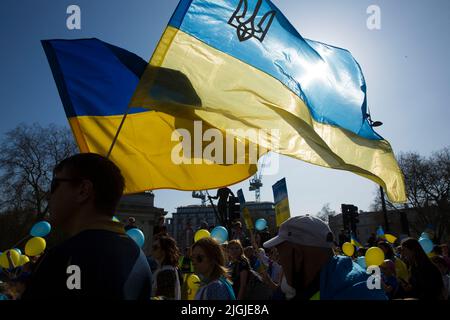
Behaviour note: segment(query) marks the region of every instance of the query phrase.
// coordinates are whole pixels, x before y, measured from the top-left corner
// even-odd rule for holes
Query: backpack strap
[[[163,265],[155,274],[156,275],[160,273],[158,272],[167,271],[171,271],[173,272],[175,277],[174,285],[175,293],[174,291],[175,299],[176,300],[180,300],[181,298],[181,291],[182,281],[182,277],[180,277],[179,269],[176,267],[171,266],[167,265]],[[155,289],[157,285],[158,284],[156,284]]]

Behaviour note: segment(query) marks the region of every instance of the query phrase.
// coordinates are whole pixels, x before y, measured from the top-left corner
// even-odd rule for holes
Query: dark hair
[[[418,241],[419,240],[417,240],[413,238],[406,238],[401,244],[402,248],[406,248],[410,250],[413,254],[414,263],[418,265],[426,265],[432,262],[430,260],[429,258]]]
[[[113,216],[124,190],[125,182],[119,168],[110,160],[98,154],[92,153],[80,153],[63,160],[54,168],[54,174],[65,169],[71,178],[77,178],[89,180],[92,183],[94,192],[94,204],[97,209],[106,214]]]
[[[381,241],[377,243],[378,247],[386,249],[385,258],[386,259],[393,260],[395,259],[395,255],[392,246],[388,243],[384,241]]]
[[[244,256],[248,259],[252,258],[248,256],[247,257],[246,251],[249,252],[253,253],[253,256],[255,256],[255,254],[256,254],[254,249],[253,246],[246,246],[244,249]]]
[[[245,256],[244,249],[240,240],[239,239],[235,239],[230,241],[229,240],[227,248],[234,245],[239,247],[240,251],[239,258],[239,260],[246,262],[249,266],[250,264],[249,259]]]
[[[437,266],[441,265],[442,266],[448,270],[448,266],[446,261],[445,260],[442,256],[436,255],[431,258],[431,261]]]
[[[192,247],[192,251],[197,246],[201,248],[205,253],[205,254],[212,263],[213,265],[213,269],[210,276],[210,282],[218,279],[221,277],[229,278],[228,270],[225,266],[225,258],[224,253],[221,247],[217,241],[210,237],[207,238],[203,238],[194,243]]]
[[[368,249],[364,247],[359,247],[357,250],[357,254],[360,254],[360,256],[365,256],[366,253]]]
[[[155,241],[158,240],[160,244],[160,250],[164,251],[165,255],[165,257],[162,263],[162,265],[168,265],[176,267],[178,264],[178,262],[180,254],[175,240],[171,237],[167,235],[163,234],[159,235],[160,236],[155,237]]]

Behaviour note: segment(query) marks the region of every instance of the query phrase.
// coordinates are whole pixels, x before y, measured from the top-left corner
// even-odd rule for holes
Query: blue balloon
[[[421,238],[420,237],[419,242],[426,254],[429,254],[433,249],[433,243],[430,239],[426,238]]]
[[[365,270],[367,269],[366,263],[365,261],[365,257],[363,256],[361,256],[356,259],[356,263],[362,268]]]
[[[145,237],[143,233],[140,229],[134,228],[132,228],[126,232],[129,237],[135,241],[137,245],[141,248],[143,247],[145,241]]]
[[[262,219],[258,219],[255,223],[255,226],[256,230],[260,231],[264,230],[267,226],[267,221],[265,219],[261,218]]]
[[[216,226],[211,232],[211,237],[214,238],[221,244],[228,240],[228,232],[226,228],[222,226]]]
[[[30,232],[30,235],[34,237],[44,237],[48,235],[50,233],[51,229],[51,225],[46,221],[40,221],[33,226]]]
[[[420,237],[421,238],[430,239],[429,234],[425,232],[423,232]]]

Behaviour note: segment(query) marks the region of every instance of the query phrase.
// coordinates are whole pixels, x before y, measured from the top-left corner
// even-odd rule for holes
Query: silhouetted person
[[[405,261],[410,269],[410,276],[409,283],[403,286],[406,292],[406,296],[422,300],[438,300],[443,299],[443,291],[444,285],[440,271],[432,262],[416,239],[408,238],[403,241],[401,245],[402,247],[402,257]]]
[[[60,230],[68,236],[67,240],[50,250],[38,261],[22,299],[111,299],[148,300],[151,295],[151,271],[145,255],[136,243],[126,235],[123,225],[112,220],[124,189],[124,179],[118,167],[110,160],[97,154],[86,153],[74,155],[60,162],[54,170],[49,205],[51,214],[50,221],[56,230]],[[70,271],[69,266],[76,268]]]
[[[234,197],[234,195],[230,188],[221,188],[217,190],[217,195],[214,197],[210,197],[213,199],[219,199],[218,202],[217,206],[220,219],[222,224],[226,224],[228,217],[228,200],[230,195]]]

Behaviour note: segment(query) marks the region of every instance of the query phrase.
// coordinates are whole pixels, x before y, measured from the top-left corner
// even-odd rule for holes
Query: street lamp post
[[[383,187],[380,184],[380,192],[382,204],[382,208],[384,217],[385,225],[385,230],[388,231],[389,231],[389,225],[387,213],[385,200]],[[371,118],[371,117],[370,113],[367,113],[366,116],[368,121],[372,128],[373,127],[379,127],[383,125],[383,123],[379,121],[373,121]]]
[[[382,205],[383,215],[384,215],[385,229],[387,231],[389,231],[389,225],[387,212],[385,200],[384,191],[382,186],[380,186],[380,192]]]

